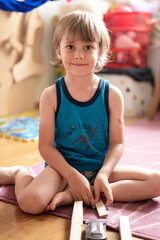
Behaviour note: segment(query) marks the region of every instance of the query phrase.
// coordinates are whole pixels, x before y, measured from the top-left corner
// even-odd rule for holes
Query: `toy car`
[[[85,239],[88,240],[105,240],[107,239],[106,228],[106,222],[104,220],[100,219],[98,220],[86,220],[85,223]]]

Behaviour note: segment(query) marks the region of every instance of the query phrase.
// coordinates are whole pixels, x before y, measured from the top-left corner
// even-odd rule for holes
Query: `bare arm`
[[[108,151],[104,160],[104,162],[98,174],[94,185],[95,189],[96,201],[98,200],[101,192],[103,192],[105,196],[107,199],[106,206],[110,205],[112,203],[113,199],[111,189],[108,180],[113,170],[122,156],[124,149],[124,131],[123,110],[124,106],[123,101],[123,97],[121,93],[116,87],[110,86],[109,97],[110,118],[109,121],[109,146]]]
[[[57,103],[56,100],[56,91],[55,86],[51,86],[43,91],[40,101],[40,116],[39,137],[39,151],[44,160],[48,163],[48,165],[55,169],[62,176],[67,179],[68,177],[68,172],[73,170],[71,168],[64,159],[62,155],[56,150],[54,146],[55,132],[55,112]]]
[[[101,170],[99,171],[105,171],[105,174],[106,172],[108,178],[117,164],[121,157],[123,153],[124,147],[124,128],[123,111],[124,105],[123,101],[123,97],[121,93],[118,89],[112,88],[110,90],[109,103],[110,111],[109,130],[109,148],[106,156]]]

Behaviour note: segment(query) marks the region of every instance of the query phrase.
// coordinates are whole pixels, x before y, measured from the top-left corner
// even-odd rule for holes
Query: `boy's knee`
[[[35,214],[39,214],[43,212],[45,210],[46,206],[43,202],[42,199],[41,195],[37,192],[32,192],[34,193],[23,193],[18,196],[17,199],[18,204],[22,211],[27,212],[25,213]]]

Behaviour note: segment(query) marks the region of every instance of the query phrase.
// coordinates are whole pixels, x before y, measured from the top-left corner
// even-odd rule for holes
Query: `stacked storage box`
[[[114,85],[118,87],[122,92],[124,96],[125,106],[124,113],[126,117],[144,116],[148,113],[152,97],[154,80],[151,70],[146,67],[148,50],[148,47],[150,39],[150,14],[141,12],[109,12],[104,15],[104,21],[109,32],[111,39],[111,47],[109,52],[110,58],[110,62],[106,65],[106,69],[110,70],[104,70],[100,75],[107,79]]]
[[[118,68],[125,67],[145,67],[146,65],[148,49],[148,45],[150,40],[150,17],[151,17],[149,13],[135,12],[115,12],[111,13],[104,14],[104,19],[106,26],[109,31],[111,39],[111,50],[110,48],[111,62],[106,67],[114,67]]]
[[[105,79],[109,80],[111,84],[115,85],[116,86],[120,89],[123,94],[124,100],[124,116],[127,117],[140,117],[144,116],[148,114],[152,98],[153,92],[153,88],[154,80],[153,75],[151,71],[148,67],[144,68],[131,68],[107,69],[99,73],[99,76],[101,76]]]

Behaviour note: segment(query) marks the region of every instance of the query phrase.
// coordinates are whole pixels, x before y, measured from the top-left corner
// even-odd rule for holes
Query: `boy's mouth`
[[[85,63],[71,63],[71,65],[76,66],[82,67],[88,65]]]

